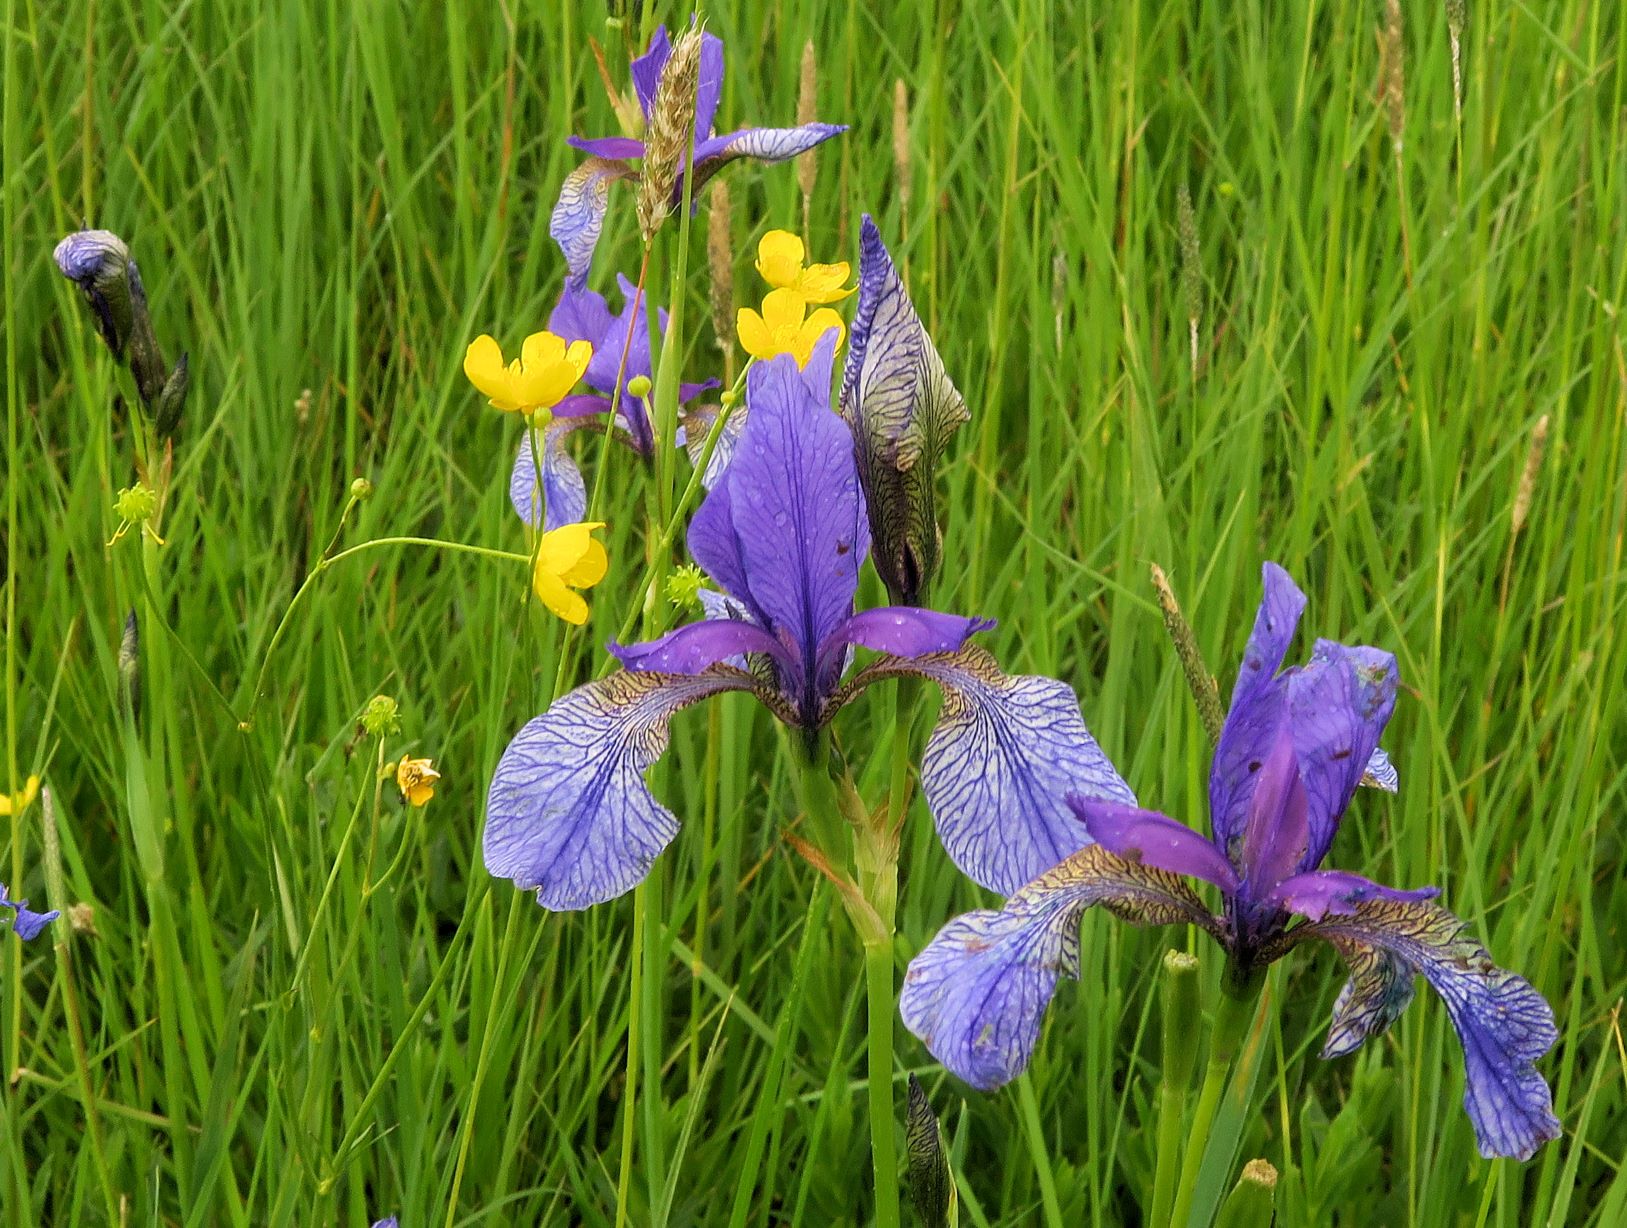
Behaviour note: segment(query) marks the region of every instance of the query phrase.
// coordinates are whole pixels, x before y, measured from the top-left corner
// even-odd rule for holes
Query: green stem
[[[249,700],[249,716],[241,723],[246,727],[252,726],[254,713],[263,692],[267,669],[291,623],[293,614],[322,573],[338,562],[374,549],[394,545],[413,545],[471,554],[530,565],[533,556],[439,539],[410,536],[392,536],[370,540],[318,560],[292,598],[272,636],[261,662]]]
[[[615,1228],[623,1228],[628,1222],[628,1204],[636,1117],[637,1083],[640,1066],[641,1013],[639,992],[641,987],[644,940],[645,887],[642,881],[634,890],[630,977],[631,984],[628,1008],[628,1032],[621,1140],[621,1157],[618,1176]]]
[[[1175,1194],[1176,1179],[1182,1154],[1181,1134],[1189,1098],[1187,1086],[1177,1087],[1166,1081],[1161,1085],[1159,1093],[1159,1112],[1156,1137],[1157,1152],[1152,1204],[1148,1223],[1158,1228],[1170,1223]]]
[[[872,1150],[876,1228],[898,1228],[900,1221],[899,1177],[896,1149],[894,1101],[892,1089],[894,1039],[893,1016],[895,1008],[892,945],[890,941],[865,943],[865,955],[868,1019],[867,1069],[868,1079],[868,1101]]]
[[[1025,1073],[1016,1080],[1019,1105],[1039,1186],[1046,1228],[1062,1228],[1063,1223],[1059,1201],[1050,1164],[1045,1136],[1030,1075]]]
[[[1240,986],[1234,986],[1228,977],[1224,980],[1215,1010],[1209,1050],[1199,1097],[1188,1134],[1181,1171],[1179,1191],[1169,1224],[1183,1228],[1189,1223],[1199,1175],[1213,1125],[1233,1062],[1252,1022],[1258,998],[1259,979],[1253,979]]]

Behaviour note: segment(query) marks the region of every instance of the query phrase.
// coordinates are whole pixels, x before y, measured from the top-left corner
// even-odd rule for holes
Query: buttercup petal
[[[495,408],[510,410],[518,407],[513,397],[513,382],[508,368],[504,362],[500,346],[491,335],[482,334],[467,346],[463,365],[464,373],[476,390],[487,397]]]
[[[585,625],[590,611],[587,602],[580,594],[573,591],[558,576],[539,570],[533,575],[533,590],[545,607],[562,620],[576,626]]]
[[[802,272],[805,250],[802,240],[795,234],[782,230],[772,230],[763,235],[759,243],[756,267],[760,275],[771,287],[795,289]]]

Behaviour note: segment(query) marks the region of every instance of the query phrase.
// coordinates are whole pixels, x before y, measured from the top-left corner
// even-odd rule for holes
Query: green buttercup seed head
[[[361,712],[360,723],[364,731],[369,735],[379,737],[393,735],[400,730],[399,708],[395,700],[391,697],[380,695],[370,700]]]
[[[665,595],[673,605],[683,608],[699,605],[699,592],[705,582],[705,575],[697,565],[687,564],[678,568],[667,578],[665,586]]]
[[[114,511],[122,521],[132,525],[144,524],[156,513],[158,502],[157,493],[143,482],[138,481],[135,485],[120,490],[115,500]]]

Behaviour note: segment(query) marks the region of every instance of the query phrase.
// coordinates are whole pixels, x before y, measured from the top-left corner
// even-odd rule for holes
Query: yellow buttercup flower
[[[8,816],[20,814],[28,808],[38,796],[41,782],[38,776],[29,775],[21,791],[8,795],[0,794],[0,816]]]
[[[741,308],[737,316],[737,335],[743,349],[754,358],[765,360],[781,354],[793,354],[800,368],[806,365],[815,345],[825,332],[833,328],[837,330],[837,348],[841,346],[845,336],[845,326],[840,316],[830,307],[821,307],[810,315],[806,314],[807,302],[799,292],[783,288],[771,291],[763,301],[761,313],[749,308]]]
[[[584,375],[592,356],[592,343],[582,340],[569,343],[548,331],[532,333],[523,343],[521,357],[505,365],[501,348],[491,336],[482,334],[467,347],[463,370],[475,388],[489,398],[490,406],[506,412],[520,411],[528,414],[557,405]]]
[[[756,269],[771,287],[793,290],[800,294],[806,302],[816,304],[836,302],[850,294],[855,289],[844,285],[850,274],[850,265],[846,262],[804,265],[805,249],[803,241],[794,234],[781,230],[768,231],[760,241]]]
[[[404,756],[397,765],[396,782],[404,800],[413,807],[423,807],[433,796],[440,775],[429,758],[413,759]]]
[[[588,604],[576,590],[588,590],[603,580],[608,570],[608,557],[604,545],[592,536],[592,531],[604,527],[603,522],[583,522],[563,526],[544,533],[540,539],[533,578],[533,588],[539,600],[552,612],[563,620],[579,626],[585,623],[589,610]]]

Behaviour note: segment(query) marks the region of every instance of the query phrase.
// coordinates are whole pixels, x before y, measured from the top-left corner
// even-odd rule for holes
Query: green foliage
[[[403,534],[523,551],[505,486],[517,436],[462,380],[462,348],[482,330],[514,343],[545,320],[563,273],[545,218],[574,154],[562,136],[615,131],[587,39],[619,76],[633,35],[584,5],[110,4],[5,2],[0,223],[7,437],[4,793],[37,770],[55,797],[65,911],[86,903],[77,931],[0,951],[0,1203],[17,1222],[259,1225],[614,1222],[629,1018],[644,1012],[631,1223],[849,1223],[868,1214],[862,959],[817,874],[780,839],[796,810],[769,721],[737,699],[680,717],[658,787],[686,824],[652,881],[645,999],[631,997],[632,902],[554,916],[484,874],[478,855],[485,779],[510,734],[565,683],[591,677],[637,595],[644,476],[619,452],[606,485],[612,570],[581,636],[527,609],[524,566],[473,554],[384,546],[326,569],[287,626],[256,704],[256,675],[293,592],[327,546]],[[1447,7],[1407,6],[1400,147],[1378,92],[1380,6],[1354,3],[717,2],[705,16],[730,47],[724,120],[791,123],[804,41],[818,49],[818,115],[854,128],[820,150],[809,256],[853,259],[859,210],[873,211],[973,418],[946,454],[939,607],[997,616],[1000,660],[1074,683],[1094,732],[1144,799],[1202,825],[1208,742],[1162,628],[1148,565],[1163,566],[1224,693],[1253,612],[1261,560],[1280,560],[1308,591],[1316,631],[1395,650],[1406,686],[1387,740],[1403,790],[1357,799],[1335,861],[1403,886],[1437,883],[1500,964],[1526,974],[1553,1001],[1563,1039],[1543,1064],[1568,1133],[1523,1167],[1476,1156],[1446,1014],[1425,993],[1371,1053],[1324,1065],[1315,1056],[1341,973],[1331,955],[1277,970],[1275,1023],[1239,1154],[1276,1165],[1284,1223],[1620,1223],[1627,1087],[1610,1010],[1627,988],[1621,800],[1627,777],[1626,519],[1626,27],[1613,7],[1568,0],[1469,9],[1462,31],[1462,123],[1455,119]],[[1063,988],[1029,1080],[1035,1106],[954,1086],[900,1029],[896,1103],[914,1071],[941,1114],[966,1225],[1133,1222],[1147,1189],[1159,1028],[1147,1022],[1160,953],[1182,936],[1085,921],[1083,983]],[[49,253],[83,219],[128,239],[164,344],[191,357],[159,543],[118,529],[115,492],[134,485],[132,397]],[[985,901],[946,862],[918,800],[903,834],[899,963],[955,911]],[[731,171],[739,290],[760,234],[803,219],[793,170]],[[44,906],[42,805],[6,825],[0,877]],[[874,800],[887,790],[885,703],[847,713],[839,730]],[[426,810],[403,809],[379,768],[404,753],[432,756],[444,779]],[[690,278],[688,378],[716,367],[704,276]],[[632,193],[620,194],[599,257],[637,272]],[[119,645],[130,609],[140,609],[140,711],[121,698]],[[357,737],[357,714],[381,691],[400,701],[400,734]],[[893,169],[893,81],[908,92],[908,184]],[[1534,429],[1547,416],[1547,443],[1521,517],[1514,513]],[[340,520],[357,476],[377,492]]]

